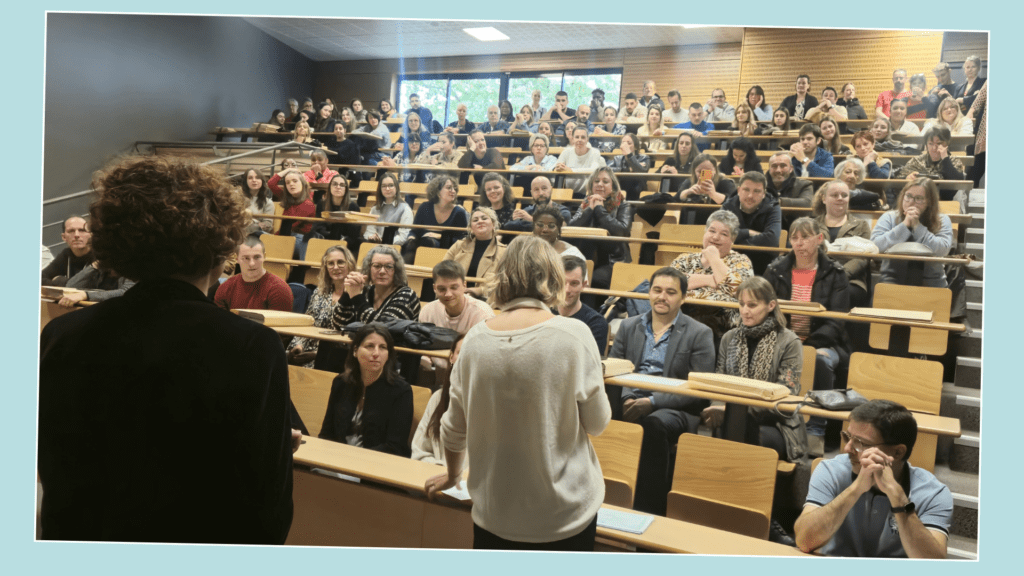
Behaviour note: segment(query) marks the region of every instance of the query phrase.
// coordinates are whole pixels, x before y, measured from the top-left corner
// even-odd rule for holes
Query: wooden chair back
[[[319,435],[325,415],[331,388],[333,381],[337,374],[324,371],[289,365],[289,385],[292,402],[311,436],[315,437]]]
[[[415,434],[417,428],[423,416],[432,393],[431,389],[421,386],[415,385],[411,385],[413,396],[414,407],[413,411],[412,422],[408,441],[410,445]]]
[[[788,230],[781,230],[779,241],[779,248],[783,248],[783,249],[787,247],[788,235]]]
[[[551,198],[553,201],[561,203],[572,200],[572,196],[573,190],[570,188],[552,188]]]
[[[668,496],[667,517],[677,519],[766,540],[769,531],[778,457],[773,449],[693,434],[683,434],[679,439],[672,488]]]
[[[278,219],[273,219],[272,231],[275,235],[278,233],[284,220]],[[280,202],[274,203],[274,214],[278,216],[282,216],[284,210],[283,206]]]
[[[293,259],[296,238],[290,235],[286,236],[265,234],[260,237],[265,249],[265,256],[269,258],[288,259]],[[287,264],[279,263],[267,262],[263,265],[267,271],[277,276],[283,280],[287,281],[291,266]]]
[[[813,385],[815,373],[816,357],[817,353],[815,348],[811,346],[803,346],[803,360],[800,384],[799,396],[803,397],[808,392],[813,389]],[[805,415],[803,420],[807,421],[809,417]]]
[[[308,242],[305,257],[305,261],[310,263],[310,267],[306,272],[304,277],[303,284],[317,284],[319,273],[319,267],[323,257],[328,248],[339,245],[347,248],[345,240],[333,240],[318,238],[311,238]]]
[[[869,399],[885,399],[899,403],[911,411],[937,415],[940,411],[941,403],[943,368],[939,362],[856,352],[851,356],[849,372],[848,386]],[[919,432],[910,460],[911,465],[934,471],[937,436]]]
[[[414,265],[419,266],[423,266],[431,269],[437,264],[442,261],[447,253],[447,249],[440,248],[418,247],[415,256]],[[422,290],[423,284],[426,279],[421,277],[410,277],[408,279],[408,284],[418,296],[422,296]]]
[[[610,282],[610,290],[631,291],[639,284],[645,280],[649,280],[652,274],[661,267],[654,265],[645,265],[619,262],[613,265],[613,270]]]
[[[950,317],[951,299],[951,291],[947,288],[938,288],[889,284],[877,284],[874,288],[873,307],[914,311],[931,311],[935,322],[948,322]],[[946,331],[921,328],[911,328],[910,334],[909,353],[916,354],[943,355],[947,350],[948,335]],[[890,326],[881,324],[870,324],[869,344],[872,348],[884,350],[889,349],[889,340]]]
[[[359,254],[356,259],[356,270],[361,272],[363,261],[372,248],[380,244],[364,242],[360,244]],[[402,246],[393,244],[389,245],[396,250],[401,257]]]
[[[636,485],[643,434],[643,428],[638,424],[612,420],[600,436],[589,436],[600,463],[605,483],[605,503],[632,509]]]
[[[702,245],[705,226],[701,225],[685,224],[667,224],[661,228],[661,239],[666,240],[676,240],[696,243],[695,249]],[[677,250],[683,247],[679,246],[672,246],[672,250]]]

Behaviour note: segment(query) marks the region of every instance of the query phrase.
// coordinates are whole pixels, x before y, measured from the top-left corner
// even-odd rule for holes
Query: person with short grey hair
[[[753,275],[753,267],[749,257],[733,250],[733,243],[739,233],[740,221],[732,212],[722,209],[714,212],[707,218],[701,251],[682,254],[672,262],[672,266],[682,271],[688,276],[687,298],[725,302],[736,302],[736,291],[741,282]],[[687,305],[682,312],[710,326],[715,334],[716,339],[738,323],[738,315],[735,310],[693,305]]]

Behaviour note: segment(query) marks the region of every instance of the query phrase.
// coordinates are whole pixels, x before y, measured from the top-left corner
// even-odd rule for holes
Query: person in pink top
[[[311,169],[305,172],[304,176],[308,183],[327,183],[338,173],[328,167],[328,161],[327,154],[321,150],[315,150],[310,154],[311,164]]]

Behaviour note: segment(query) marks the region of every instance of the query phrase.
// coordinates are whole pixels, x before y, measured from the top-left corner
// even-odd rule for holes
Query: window
[[[615,105],[619,100],[621,77],[621,69],[602,69],[596,70],[504,74],[500,73],[493,74],[409,76],[399,78],[399,100],[395,106],[401,113],[409,108],[408,96],[413,93],[419,94],[422,106],[429,108],[435,120],[444,126],[456,120],[455,108],[460,103],[466,103],[468,110],[467,118],[476,123],[485,122],[487,108],[505,99],[511,102],[514,114],[524,105],[532,103],[532,92],[536,89],[541,91],[541,105],[548,109],[553,103],[556,91],[565,90],[569,95],[569,105],[574,108],[591,102],[591,91],[598,87],[605,91],[605,103]]]
[[[618,107],[621,79],[621,73],[607,74],[574,74],[566,73],[563,83],[563,90],[568,93],[570,107],[577,107],[581,104],[590,104],[592,99],[592,91],[599,88],[605,92],[604,104]]]
[[[398,100],[395,104],[395,108],[404,115],[409,108],[409,95],[416,93],[420,98],[421,106],[430,110],[435,120],[439,122],[443,121],[448,97],[447,92],[448,82],[447,78],[406,80],[400,84]]]
[[[477,79],[451,79],[449,86],[449,98],[448,113],[444,125],[457,121],[456,108],[459,103],[465,103],[467,107],[467,119],[475,123],[486,122],[486,113],[488,108],[493,105],[497,106],[500,100],[501,79],[497,77]]]

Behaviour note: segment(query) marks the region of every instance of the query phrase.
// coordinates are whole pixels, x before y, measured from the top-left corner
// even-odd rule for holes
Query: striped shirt
[[[792,289],[791,300],[801,302],[810,302],[816,273],[816,269],[808,270],[802,270],[794,269],[792,272]],[[805,340],[810,333],[810,317],[803,315],[799,315],[793,314],[790,320],[792,330],[800,337],[801,341]]]

